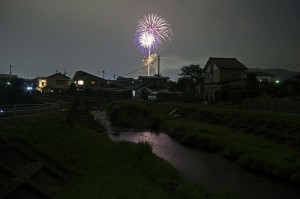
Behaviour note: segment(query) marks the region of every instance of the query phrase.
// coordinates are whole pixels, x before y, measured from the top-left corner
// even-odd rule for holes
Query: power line
[[[122,75],[123,76],[135,73],[147,67],[148,66],[145,66],[136,70]]]

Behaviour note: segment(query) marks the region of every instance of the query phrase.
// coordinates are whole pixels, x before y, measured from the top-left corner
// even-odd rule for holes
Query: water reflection
[[[300,190],[294,185],[288,183],[284,183],[274,179],[261,176],[248,171],[242,168],[236,163],[219,156],[218,154],[205,152],[195,149],[185,147],[174,140],[167,135],[162,133],[142,132],[124,132],[118,135],[109,135],[113,141],[130,141],[132,142],[147,141],[153,144],[153,153],[167,160],[188,178],[202,186],[208,189],[218,189],[224,187],[232,187],[242,198],[249,199],[283,199],[281,198],[289,199],[300,198]]]

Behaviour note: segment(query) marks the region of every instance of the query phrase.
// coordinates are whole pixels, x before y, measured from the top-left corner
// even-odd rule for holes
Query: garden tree
[[[181,67],[181,71],[183,71],[178,75],[182,77],[180,78],[192,80],[195,84],[199,84],[203,82],[202,73],[203,73],[203,69],[198,64],[196,65],[192,64],[188,66],[185,66]]]
[[[181,73],[179,73],[180,78],[178,79],[177,86],[176,86],[178,90],[184,90],[188,88],[191,89],[195,89],[196,86],[199,85],[203,84],[203,79],[202,75],[203,71],[199,64],[196,65],[192,64],[190,65],[181,67]]]
[[[69,87],[69,91],[68,89],[70,95],[74,95],[77,89],[75,84],[73,83],[71,83]]]
[[[255,73],[249,72],[251,73],[247,73],[246,84],[246,89],[251,90],[257,90],[258,88],[257,80],[256,75]]]

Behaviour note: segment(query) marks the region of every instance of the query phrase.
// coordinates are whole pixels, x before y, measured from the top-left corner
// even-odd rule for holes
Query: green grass
[[[139,198],[232,198],[219,193],[208,193],[188,182],[167,162],[151,153],[151,147],[146,143],[135,144],[122,142],[120,143],[114,143],[105,135],[97,124],[88,120],[69,127],[66,123],[64,114],[59,113],[34,117],[1,120],[0,139],[15,141],[21,141],[35,149],[39,153],[46,158],[52,161],[67,171],[72,180],[66,183],[63,187],[50,189],[56,194],[54,198],[128,198],[132,199]]]
[[[300,114],[296,113],[295,113],[274,112],[270,111],[250,110],[236,109],[226,107],[224,104],[209,105],[195,104],[182,103],[174,102],[158,102],[138,101],[134,102],[140,104],[141,104],[155,110],[159,113],[163,115],[165,115],[177,108],[178,109],[185,109],[193,111],[198,109],[199,110],[204,110],[209,111],[214,113],[225,114],[235,115],[237,116],[249,118],[254,118],[271,121],[278,122],[282,122],[290,124],[294,124],[298,125],[300,122]]]
[[[140,103],[133,102],[128,100],[126,101],[122,101],[112,102],[108,107],[107,111],[110,119],[114,125],[119,126],[126,127],[130,127],[140,129],[150,129],[154,130],[159,128],[160,125],[162,120],[158,113],[152,109],[150,109],[146,106]]]
[[[171,136],[186,145],[213,151],[216,151],[229,158],[237,160],[243,166],[251,169],[260,172],[279,177],[285,178],[300,184],[300,151],[292,149],[284,145],[277,144],[267,140],[240,132],[234,131],[231,129],[225,127],[215,126],[195,121],[190,121],[182,119],[174,119],[166,121],[163,130]]]
[[[136,105],[143,106],[148,108],[156,109],[165,119],[160,126],[160,130],[168,134],[183,144],[203,149],[217,152],[231,159],[235,159],[243,166],[256,171],[290,180],[300,184],[300,152],[286,145],[282,145],[253,135],[238,131],[225,127],[210,125],[202,122],[183,119],[176,119],[166,116],[167,113],[176,108],[185,108],[188,113],[198,108],[205,109],[214,112],[229,114],[233,114],[248,117],[266,117],[270,114],[266,112],[252,111],[242,111],[225,109],[213,107],[208,107],[186,104],[153,103],[136,101]],[[288,116],[284,119],[292,123],[298,120],[299,116],[300,115],[283,113],[274,113],[273,116],[268,117],[275,120],[280,120],[280,116]],[[126,111],[128,109],[121,109],[124,110],[122,114],[124,118],[130,117],[131,114]],[[139,120],[147,120],[147,118],[140,116]]]

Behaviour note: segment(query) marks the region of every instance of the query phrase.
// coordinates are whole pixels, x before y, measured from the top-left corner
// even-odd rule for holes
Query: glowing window
[[[78,85],[84,85],[84,81],[82,80],[78,80]]]
[[[95,81],[91,81],[91,84],[94,85],[95,83]]]

